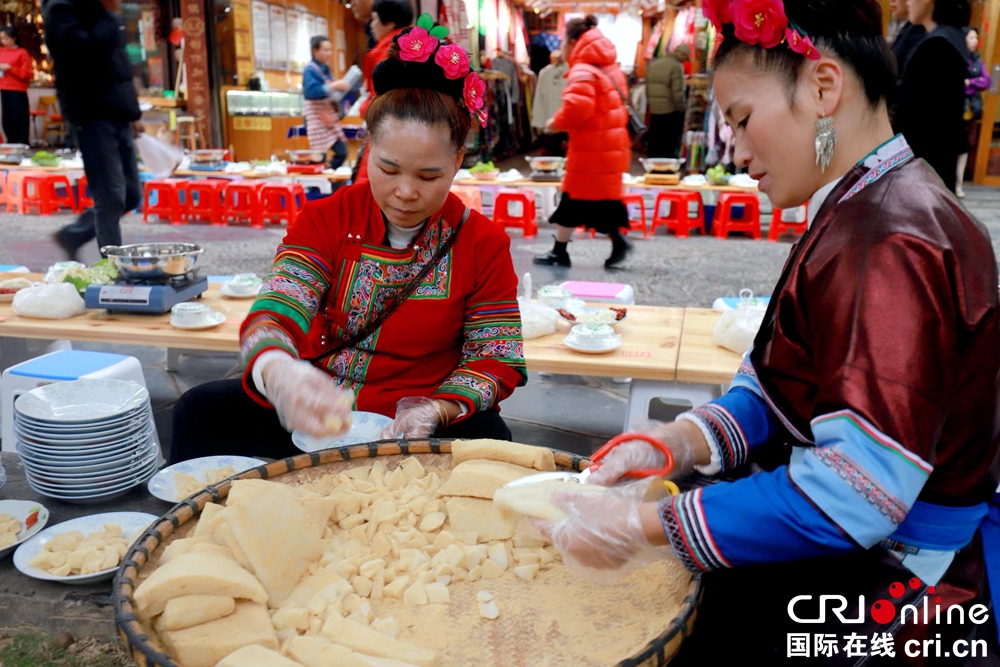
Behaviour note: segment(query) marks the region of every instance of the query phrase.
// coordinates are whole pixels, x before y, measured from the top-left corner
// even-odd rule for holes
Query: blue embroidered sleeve
[[[747,353],[741,366],[734,378],[727,394],[705,405],[680,415],[678,419],[693,422],[699,427],[712,450],[712,461],[708,466],[698,467],[701,473],[711,475],[737,468],[747,463],[751,450],[767,442],[776,434],[775,416],[763,397],[760,387]]]

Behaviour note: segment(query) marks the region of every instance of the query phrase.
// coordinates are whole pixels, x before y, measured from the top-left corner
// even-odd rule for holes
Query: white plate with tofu
[[[393,422],[392,418],[376,413],[360,411],[352,411],[351,416],[351,425],[346,433],[338,436],[318,437],[309,436],[297,430],[292,433],[292,441],[301,451],[309,453],[331,448],[373,442],[381,439],[383,430]]]
[[[129,546],[157,517],[151,514],[135,512],[109,512],[77,518],[46,528],[18,547],[14,554],[13,563],[18,570],[29,577],[62,583],[80,585],[111,579]]]
[[[42,530],[47,523],[49,516],[48,510],[38,502],[18,500],[0,500],[0,559],[5,558],[16,549],[18,545],[26,541]]]
[[[255,458],[236,456],[210,456],[181,462],[163,469],[151,478],[147,486],[151,495],[167,502],[176,503],[199,491],[207,486],[218,482],[231,476],[265,464],[266,462]]]

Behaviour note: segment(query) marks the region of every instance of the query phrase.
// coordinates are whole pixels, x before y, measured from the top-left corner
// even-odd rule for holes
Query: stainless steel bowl
[[[644,158],[640,160],[647,173],[676,173],[680,171],[681,167],[686,160],[685,159],[661,158]]]
[[[104,246],[100,251],[109,258],[124,278],[154,280],[181,276],[194,272],[203,249],[200,245],[189,243],[149,243],[120,246]]]
[[[326,158],[326,151],[322,150],[316,150],[304,149],[302,150],[288,150],[286,151],[291,161],[296,164],[311,164],[324,163]]]
[[[4,143],[0,145],[0,155],[16,155],[21,156],[30,149],[30,146],[22,144],[10,144]]]
[[[566,159],[562,157],[542,156],[526,156],[526,159],[534,171],[543,172],[556,172],[562,169]]]
[[[199,149],[194,151],[194,163],[217,163],[223,161],[226,150],[224,149]]]

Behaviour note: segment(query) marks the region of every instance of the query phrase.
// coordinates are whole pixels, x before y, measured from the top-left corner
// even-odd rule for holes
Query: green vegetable
[[[472,173],[489,172],[498,171],[497,167],[496,167],[492,161],[490,161],[485,163],[479,162],[469,170]]]
[[[46,151],[38,151],[32,158],[32,162],[41,166],[56,166],[61,162],[62,158]]]
[[[107,259],[103,259],[94,263],[93,267],[79,267],[68,269],[62,281],[73,284],[80,292],[85,292],[87,287],[92,284],[111,284],[118,276],[118,272],[115,266]]]

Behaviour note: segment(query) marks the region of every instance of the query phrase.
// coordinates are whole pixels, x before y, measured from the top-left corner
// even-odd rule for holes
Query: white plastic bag
[[[762,323],[766,309],[763,303],[753,298],[752,291],[745,289],[740,292],[741,300],[735,309],[724,312],[715,328],[713,337],[715,344],[742,355],[749,350]]]
[[[32,318],[51,319],[63,319],[82,314],[86,311],[85,303],[75,286],[69,283],[56,283],[54,284],[45,284],[21,290],[15,294],[12,305],[14,312],[21,316]]]
[[[518,299],[522,325],[522,337],[527,340],[555,334],[560,317],[556,310],[542,303],[532,303],[532,279],[530,273],[525,273],[522,280],[525,296]]]
[[[161,141],[143,132],[134,141],[146,170],[152,173],[155,178],[168,178],[180,164],[184,156],[183,151],[179,148]]]

